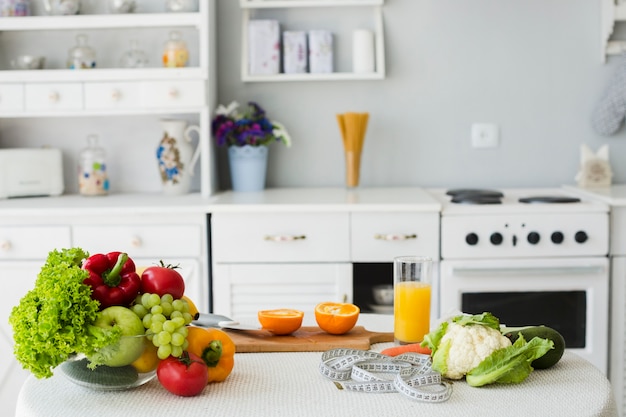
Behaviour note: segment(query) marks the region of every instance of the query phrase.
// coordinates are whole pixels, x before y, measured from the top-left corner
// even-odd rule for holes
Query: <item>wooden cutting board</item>
[[[346,334],[340,335],[332,335],[323,331],[317,326],[303,327],[289,335],[277,336],[265,330],[225,330],[236,344],[236,353],[255,352],[320,352],[335,348],[350,348],[368,350],[373,343],[390,342],[394,341],[393,332],[386,333],[372,332],[361,326],[356,326]]]

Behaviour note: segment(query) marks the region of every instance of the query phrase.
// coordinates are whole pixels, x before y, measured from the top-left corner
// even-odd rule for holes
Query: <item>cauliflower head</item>
[[[512,345],[511,341],[499,331],[493,328],[477,324],[462,325],[455,323],[449,323],[446,332],[441,339],[438,348],[433,356],[433,369],[450,379],[461,379],[470,371],[476,367],[496,350],[508,347]]]

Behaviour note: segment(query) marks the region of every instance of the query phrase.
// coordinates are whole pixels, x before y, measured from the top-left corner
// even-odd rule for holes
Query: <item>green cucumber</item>
[[[514,343],[521,333],[526,341],[530,341],[532,338],[537,337],[544,339],[552,340],[554,344],[554,348],[541,357],[532,362],[531,366],[536,369],[547,369],[555,365],[560,360],[564,353],[565,349],[565,341],[562,335],[557,331],[549,327],[541,325],[542,326],[531,326],[511,328],[507,327],[502,327],[502,333]]]

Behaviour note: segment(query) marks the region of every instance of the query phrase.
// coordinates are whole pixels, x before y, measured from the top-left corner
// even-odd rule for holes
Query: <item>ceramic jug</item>
[[[199,126],[193,125],[188,126],[186,120],[174,119],[163,119],[160,121],[163,132],[157,150],[158,167],[165,194],[176,195],[180,195],[189,193],[195,165],[200,154],[200,143],[193,149],[190,133],[194,131],[200,138],[200,131]]]

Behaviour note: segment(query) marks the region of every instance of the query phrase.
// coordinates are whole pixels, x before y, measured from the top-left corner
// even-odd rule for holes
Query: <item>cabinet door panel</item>
[[[0,110],[11,111],[22,111],[24,108],[24,88],[23,84],[0,84]]]
[[[85,109],[126,109],[139,108],[140,104],[140,89],[136,83],[124,82],[118,83],[89,83],[85,84]]]
[[[438,238],[439,234],[439,213],[351,213],[351,239],[352,261],[357,262],[391,262],[395,256],[412,255],[427,256],[435,259],[439,258]]]
[[[169,264],[172,257],[194,257],[202,255],[202,228],[195,225],[130,225],[84,226],[73,227],[73,241],[75,246],[81,247],[91,253],[102,252],[109,252],[114,250],[127,252],[131,258],[140,257],[152,257],[152,263],[157,262],[162,259]]]
[[[4,226],[0,226],[0,259],[45,259],[50,251],[56,249],[69,248],[71,244],[70,228],[66,226],[38,226],[34,227]]]
[[[178,80],[170,82],[159,81],[142,83],[141,87],[142,91],[142,104],[146,107],[152,108],[173,107],[183,107],[188,106],[192,107],[204,105],[205,99],[205,83],[201,81],[182,81]]]
[[[239,214],[216,213],[212,215],[213,259],[218,262],[340,262],[349,260],[349,217],[347,213],[287,213],[273,214],[269,213]]]
[[[17,396],[22,385],[26,378],[30,373],[22,369],[21,365],[13,356],[13,335],[11,326],[8,321],[12,308],[17,305],[23,296],[33,287],[38,273],[44,261],[19,262],[0,261],[0,270],[2,270],[2,291],[4,300],[0,305],[0,403],[3,409],[3,415],[14,415]]]
[[[40,84],[27,84],[25,88],[26,110],[81,110],[83,107],[83,88],[81,83],[44,83]]]
[[[255,318],[259,309],[292,308],[303,310],[310,319],[317,303],[325,301],[352,302],[352,267],[350,263],[334,263],[330,264],[219,264],[215,266],[215,278],[213,282],[214,313],[229,315],[234,318]]]

